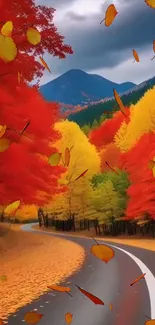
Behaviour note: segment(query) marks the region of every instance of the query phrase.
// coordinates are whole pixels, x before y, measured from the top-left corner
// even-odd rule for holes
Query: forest
[[[125,108],[126,116],[119,110],[109,115],[101,116],[99,125],[94,123],[93,129],[84,129],[76,123],[65,118],[61,112],[58,104],[46,102],[39,92],[38,80],[42,76],[44,69],[50,69],[43,58],[45,52],[64,60],[67,54],[73,54],[72,48],[64,43],[64,37],[60,35],[52,22],[54,13],[54,9],[41,6],[35,6],[33,1],[22,0],[23,5],[20,7],[20,1],[16,0],[9,12],[9,1],[5,1],[1,6],[0,63],[1,71],[0,100],[1,104],[0,119],[0,185],[1,211],[21,221],[37,218],[37,212],[40,207],[56,220],[67,220],[73,217],[76,221],[85,220],[97,220],[99,226],[109,225],[118,220],[129,220],[144,223],[152,222],[155,218],[155,172],[154,168],[155,148],[155,87],[146,91],[136,103],[131,103]],[[20,202],[18,209],[6,209],[16,201]],[[31,87],[29,83],[35,80],[36,84]]]

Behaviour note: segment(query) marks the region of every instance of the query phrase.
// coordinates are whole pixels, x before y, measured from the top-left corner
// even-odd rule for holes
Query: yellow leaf
[[[55,153],[51,155],[50,156],[48,159],[48,163],[52,166],[56,166],[60,163],[61,159],[61,154],[59,153]]]
[[[41,40],[41,35],[37,29],[29,27],[27,31],[27,38],[30,44],[35,45],[39,44]]]
[[[66,313],[65,316],[65,320],[67,324],[71,324],[73,317],[74,316],[70,313]]]
[[[43,314],[39,314],[35,312],[29,312],[25,314],[24,319],[28,324],[33,324],[31,325],[38,323],[41,319],[43,316]]]
[[[0,278],[0,279],[2,282],[6,282],[7,281],[7,277],[5,275],[1,275]]]
[[[17,55],[17,49],[16,45],[11,37],[7,37],[2,35],[0,35],[0,57],[3,61],[8,62],[10,62],[14,60]]]
[[[6,22],[2,27],[1,30],[1,34],[4,36],[11,37],[11,36],[13,29],[13,25],[12,21],[10,21]]]
[[[9,215],[10,215],[14,214],[19,207],[21,203],[20,200],[18,200],[14,202],[7,206],[4,210],[5,213]]]
[[[155,9],[155,0],[145,0],[146,4],[150,7]]]
[[[0,127],[0,138],[2,138],[6,131],[6,125],[2,126],[1,124]]]
[[[111,303],[109,306],[110,311],[114,310],[113,309],[113,305]]]
[[[70,292],[71,291],[70,287],[60,286],[55,285],[51,285],[51,286],[46,287],[49,288],[49,289],[61,292]]]
[[[104,245],[93,245],[91,248],[91,253],[98,258],[107,263],[114,257],[114,253],[113,249],[108,246]]]
[[[9,147],[11,143],[8,139],[2,138],[0,140],[0,152],[2,152],[6,151]]]

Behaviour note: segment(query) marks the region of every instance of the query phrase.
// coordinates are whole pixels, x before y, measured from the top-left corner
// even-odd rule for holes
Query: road
[[[155,320],[155,252],[128,246],[108,244],[112,246],[115,252],[115,257],[107,264],[94,257],[89,251],[93,243],[92,239],[85,238],[69,237],[65,235],[56,235],[70,240],[84,247],[86,253],[86,259],[82,269],[66,280],[72,288],[73,299],[64,293],[52,292],[45,294],[32,303],[22,308],[14,315],[8,318],[8,325],[18,325],[22,324],[26,312],[36,309],[44,315],[38,325],[65,325],[65,321],[64,317],[65,313],[69,312],[73,314],[73,325],[143,325],[147,319],[145,315]],[[88,299],[78,290],[74,284],[76,284],[95,295],[104,301],[105,305],[101,306],[96,305]],[[129,284],[143,273],[146,273],[145,279],[141,280],[136,284],[131,287]],[[30,228],[27,224],[22,230],[36,232],[36,230]],[[109,308],[109,304],[113,304],[113,312]],[[52,236],[52,233],[45,233],[44,235]],[[47,284],[50,285],[50,278]]]

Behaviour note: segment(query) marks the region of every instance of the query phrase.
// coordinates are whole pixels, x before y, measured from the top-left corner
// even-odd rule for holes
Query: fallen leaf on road
[[[100,244],[96,245],[93,245],[91,248],[91,252],[93,255],[106,263],[107,263],[113,258],[115,254],[113,250],[113,249],[108,246],[104,245],[99,245]]]
[[[71,324],[73,317],[74,316],[70,313],[66,313],[65,316],[65,320],[67,324]]]
[[[6,282],[7,281],[7,277],[5,275],[1,275],[0,278],[0,279],[2,282]]]
[[[52,286],[47,286],[48,289],[49,287],[49,289],[61,292],[70,292],[71,291],[70,287],[60,286],[54,285],[50,285]]]
[[[142,279],[143,279],[146,274],[145,272],[144,274],[143,274],[134,280],[130,285],[131,286],[132,286],[136,283]]]
[[[24,319],[27,323],[32,325],[38,323],[44,315],[43,314],[39,314],[35,312],[29,312],[25,314]]]
[[[92,294],[89,292],[88,292],[85,290],[81,288],[75,284],[76,286],[81,292],[83,294],[95,304],[98,305],[104,305],[104,302],[97,297]]]

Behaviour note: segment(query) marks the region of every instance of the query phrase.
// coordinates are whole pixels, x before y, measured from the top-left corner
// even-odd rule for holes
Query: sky
[[[56,78],[70,69],[80,69],[86,72],[100,75],[112,81],[119,83],[130,81],[138,84],[150,78],[155,76],[155,60],[150,61],[154,54],[153,49],[153,41],[155,38],[155,9],[148,7],[144,0],[54,0],[36,0],[37,4],[43,4],[56,9],[55,16],[53,21],[57,28],[59,33],[65,36],[65,43],[72,46],[74,54],[68,56],[63,61],[53,57],[49,54],[45,54],[44,58],[52,71],[52,75],[46,70],[39,84],[44,84]],[[110,27],[107,27],[99,22],[105,17],[105,13],[108,7],[112,2],[116,7],[118,14]],[[136,49],[139,55],[140,62],[133,63],[132,49]]]

